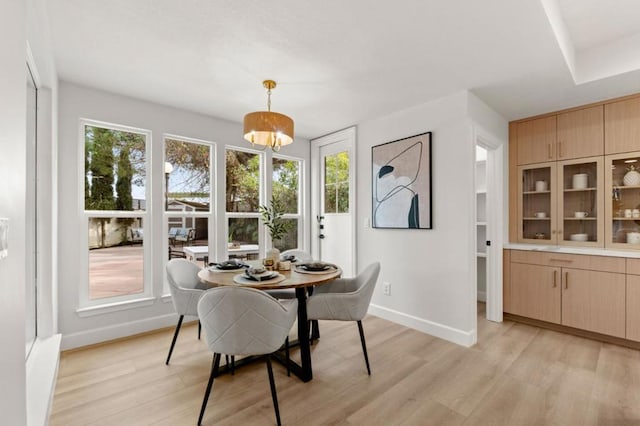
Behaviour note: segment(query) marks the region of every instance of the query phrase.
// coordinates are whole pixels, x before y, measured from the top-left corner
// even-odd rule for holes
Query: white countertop
[[[514,243],[507,243],[503,245],[504,249],[522,250],[531,251],[540,251],[571,254],[603,256],[634,258],[640,258],[640,250],[616,250],[600,248],[563,246]]]

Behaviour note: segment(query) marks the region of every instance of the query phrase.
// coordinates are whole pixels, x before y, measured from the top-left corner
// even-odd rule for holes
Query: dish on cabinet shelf
[[[571,234],[570,236],[570,240],[573,241],[588,241],[588,234],[584,233],[579,233],[575,234]]]

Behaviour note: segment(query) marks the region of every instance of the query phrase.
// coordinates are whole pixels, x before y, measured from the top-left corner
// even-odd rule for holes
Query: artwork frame
[[[432,200],[432,131],[376,145],[371,148],[372,180],[372,227],[380,229],[433,229]]]

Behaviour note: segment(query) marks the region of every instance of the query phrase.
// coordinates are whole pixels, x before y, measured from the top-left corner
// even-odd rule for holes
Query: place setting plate
[[[340,269],[335,265],[330,263],[322,262],[307,262],[309,263],[295,264],[295,271],[299,273],[310,274],[326,274],[335,272]]]
[[[214,263],[210,263],[207,269],[209,272],[218,273],[224,273],[237,272],[250,267],[243,262],[232,260],[228,260],[222,262]]]
[[[244,273],[234,276],[234,282],[238,284],[252,285],[259,284],[275,284],[283,281],[287,278],[276,271],[268,271],[261,268],[250,268],[246,269]]]

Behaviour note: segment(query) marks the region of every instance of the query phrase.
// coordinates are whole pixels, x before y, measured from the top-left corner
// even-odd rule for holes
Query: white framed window
[[[80,119],[80,157],[84,167],[79,168],[84,189],[79,192],[84,225],[79,234],[82,243],[86,248],[83,269],[85,279],[81,280],[79,295],[80,301],[79,315],[91,315],[97,307],[118,309],[133,302],[152,302],[152,292],[150,268],[151,234],[145,231],[145,226],[150,223],[150,206],[147,202],[150,192],[149,178],[150,164],[148,149],[151,138],[151,131],[121,125],[85,119]]]
[[[264,192],[265,168],[264,152],[227,147],[225,151],[225,171],[226,181],[225,196],[225,212],[227,244],[227,257],[236,258],[254,259],[259,257],[260,253],[264,253],[264,237],[263,239],[264,227],[260,220],[259,206],[264,203],[266,197]]]
[[[215,238],[216,199],[215,146],[213,142],[173,135],[164,135],[164,228],[166,232],[165,244],[166,261],[172,258],[185,256],[200,265],[215,252],[215,246],[212,242]],[[193,247],[198,247],[197,254],[189,249]],[[165,280],[164,294],[168,293],[168,288]]]

